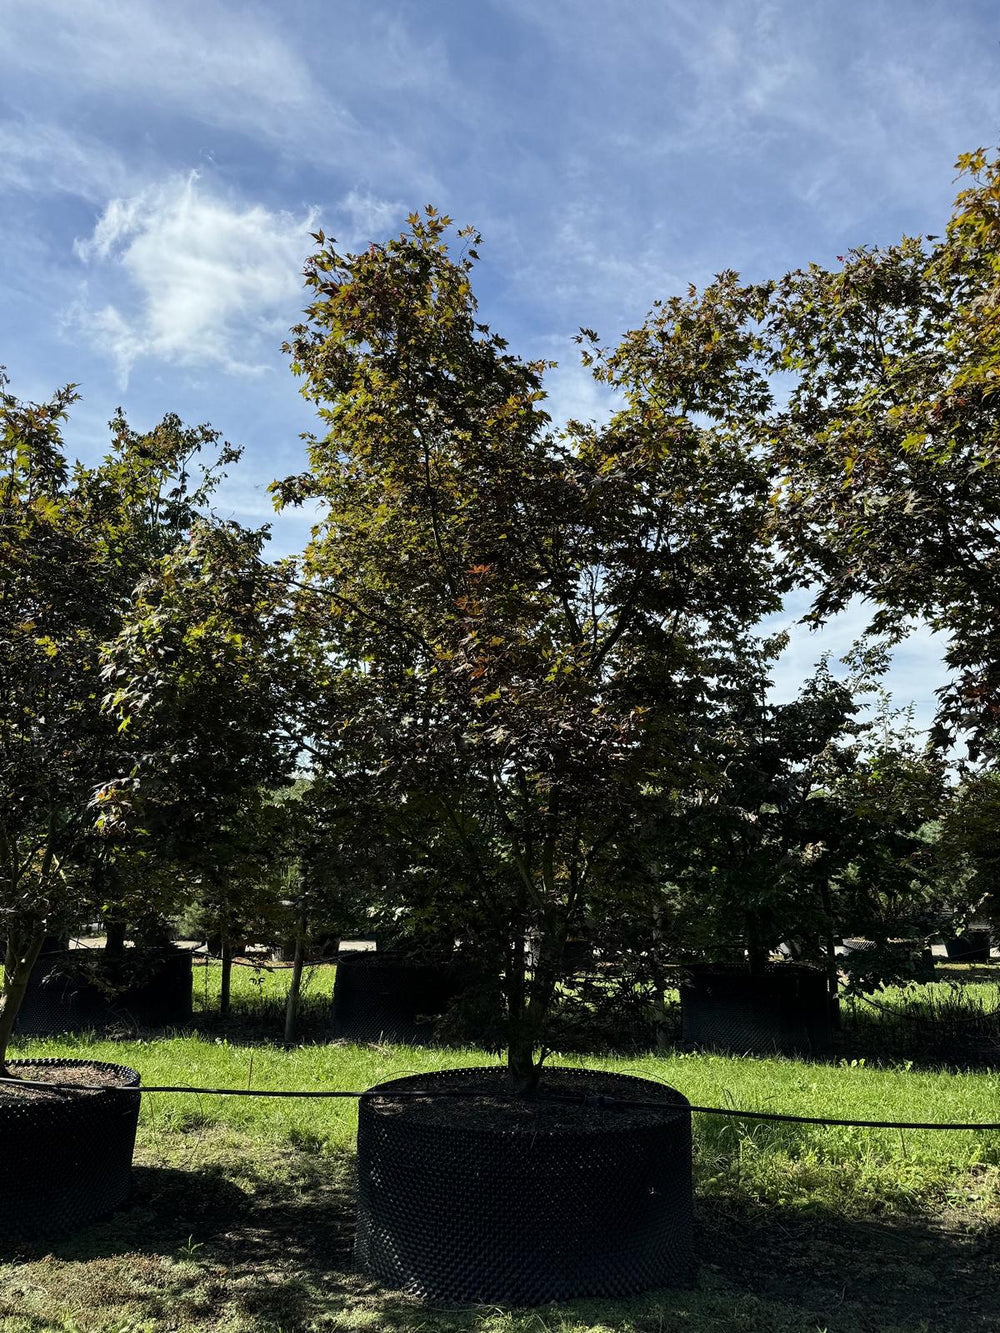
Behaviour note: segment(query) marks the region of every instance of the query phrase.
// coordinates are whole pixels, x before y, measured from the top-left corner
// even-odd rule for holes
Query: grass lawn
[[[188,1333],[267,1333],[359,1329],[416,1333],[693,1333],[738,1329],[791,1333],[1000,1329],[1000,1134],[876,1131],[780,1125],[695,1116],[695,1162],[701,1275],[694,1291],[664,1291],[627,1301],[582,1302],[530,1311],[429,1308],[351,1272],[354,1102],[259,1100],[151,1094],[142,1101],[134,1199],[126,1210],[66,1241],[36,1246],[0,1260],[0,1333]],[[236,1006],[251,1019],[224,1033],[208,1013],[197,1019],[199,1033],[116,1041],[86,1037],[24,1041],[15,1053],[111,1059],[140,1069],[145,1082],[272,1088],[363,1088],[393,1074],[491,1061],[483,1052],[310,1044],[288,1051],[259,1040],[255,1023],[278,1004],[287,973],[267,973],[259,984],[240,969]],[[681,1054],[623,1059],[565,1057],[562,1062],[605,1067],[664,1080],[700,1104],[867,1118],[961,1120],[1000,1119],[1000,1075]],[[329,969],[316,969],[307,1004],[319,1015],[329,994]],[[211,1005],[216,976],[197,977],[196,992]]]

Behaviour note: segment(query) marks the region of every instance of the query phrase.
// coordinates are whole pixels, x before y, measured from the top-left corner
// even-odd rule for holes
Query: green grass
[[[704,1268],[694,1293],[660,1293],[628,1302],[580,1303],[536,1313],[436,1310],[389,1293],[349,1271],[350,1205],[355,1103],[152,1095],[144,1097],[137,1154],[138,1202],[131,1210],[66,1242],[24,1253],[23,1262],[0,1265],[0,1330],[7,1333],[65,1329],[88,1333],[164,1333],[168,1330],[268,1333],[331,1329],[498,1333],[610,1331],[617,1333],[705,1333],[714,1329],[840,1330],[980,1327],[975,1301],[988,1313],[987,1284],[999,1276],[995,1240],[1000,1211],[1000,1134],[875,1131],[775,1125],[697,1116],[695,1157]],[[663,1058],[567,1060],[656,1078],[681,1089],[694,1103],[844,1117],[945,1120],[997,1118],[1000,1076],[680,1055]],[[287,1051],[202,1034],[123,1042],[81,1038],[23,1042],[18,1053],[110,1059],[138,1067],[145,1082],[264,1088],[360,1088],[401,1073],[484,1062],[482,1052],[314,1044]],[[954,1297],[956,1267],[974,1258],[981,1268],[960,1300]],[[867,1300],[888,1301],[889,1316],[869,1323]]]
[[[235,963],[231,975],[231,1003],[234,1014],[244,1026],[270,1029],[271,1035],[282,1032],[285,1001],[292,974],[291,966],[270,964],[256,967]],[[327,1025],[336,969],[331,965],[305,967],[302,976],[300,1006],[303,1033],[321,1035]],[[197,960],[193,970],[193,1003],[196,1017],[213,1022],[218,1012],[222,965],[213,962],[206,965]]]
[[[384,1333],[715,1333],[724,1330],[772,1330],[776,1333],[901,1333],[1000,1328],[993,1297],[1000,1276],[1000,1133],[880,1131],[773,1124],[698,1115],[694,1119],[698,1242],[703,1267],[693,1292],[658,1292],[628,1301],[576,1303],[533,1311],[440,1309],[405,1298],[351,1272],[355,1102],[301,1101],[156,1094],[144,1097],[138,1138],[135,1200],[127,1210],[69,1240],[27,1249],[0,1265],[0,1333],[299,1333],[355,1329]],[[196,969],[196,1032],[121,1040],[89,1036],[16,1042],[15,1055],[79,1056],[131,1064],[149,1083],[267,1088],[363,1088],[398,1074],[493,1061],[480,1051],[348,1046],[321,1042],[334,969],[315,969],[306,990],[314,1040],[286,1052],[273,1040],[290,972],[234,969],[234,1022],[227,1027],[214,1015],[219,969]],[[1000,1072],[957,1073],[856,1060],[828,1063],[689,1055],[585,1058],[567,1053],[553,1060],[638,1074],[672,1084],[697,1104],[849,1118],[944,1120],[1000,1120]],[[953,1003],[953,992],[928,987],[880,997],[888,1008]],[[969,972],[966,1001],[987,1004],[991,984]]]
[[[699,1183],[706,1194],[730,1194],[736,1189],[754,1200],[786,1204],[818,1214],[829,1209],[845,1216],[899,1213],[946,1196],[957,1172],[996,1172],[1000,1164],[1000,1133],[874,1130],[777,1124],[697,1116],[695,1130]],[[553,1057],[553,1063],[585,1065],[652,1078],[678,1088],[695,1104],[841,1118],[953,1121],[1000,1120],[1000,1074],[961,1074],[717,1056],[680,1054],[629,1059]],[[140,1070],[145,1083],[268,1089],[362,1089],[399,1074],[493,1062],[483,1052],[371,1046],[311,1045],[285,1051],[273,1046],[241,1046],[221,1037],[185,1036],[156,1040],[119,1042],[82,1037],[15,1043],[14,1054],[73,1055],[128,1064]],[[269,1142],[309,1142],[336,1152],[351,1149],[356,1129],[355,1101],[229,1098],[158,1093],[144,1099],[140,1125],[155,1134],[211,1125],[224,1126]]]
[[[842,1038],[843,1052],[892,1062],[909,1061],[925,1067],[990,1068],[1000,1067],[1000,987],[996,968],[953,964],[937,967],[941,980],[926,984],[887,988],[873,995],[841,1000]]]

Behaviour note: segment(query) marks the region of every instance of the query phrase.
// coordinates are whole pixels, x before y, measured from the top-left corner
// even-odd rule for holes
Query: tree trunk
[[[535,1060],[535,1042],[529,1038],[511,1036],[508,1042],[507,1061],[508,1074],[513,1091],[520,1096],[531,1097],[536,1094],[542,1068]]]
[[[832,1025],[836,1029],[840,1029],[839,984],[839,972],[836,953],[835,938],[835,922],[829,885],[827,881],[822,885],[821,894],[825,918],[824,945],[827,981]]]
[[[671,1044],[667,1031],[666,978],[660,962],[660,951],[664,943],[665,935],[662,908],[656,907],[653,914],[652,947],[649,963],[649,973],[655,992],[653,1007],[653,1017],[657,1050],[666,1050]]]
[[[287,1048],[295,1041],[298,1021],[302,974],[305,951],[306,918],[304,908],[300,915],[296,935],[291,979],[286,1003],[284,1043]]]
[[[668,1028],[666,993],[667,986],[666,979],[658,960],[654,959],[650,961],[649,972],[655,992],[653,1004],[653,1018],[656,1048],[661,1051],[668,1049],[671,1045]]]
[[[505,985],[507,1008],[507,1066],[511,1087],[518,1095],[531,1096],[536,1091],[541,1070],[536,1062],[534,1034],[530,1031],[527,1000],[528,934],[515,931],[508,949]]]
[[[4,980],[0,995],[0,1076],[7,1076],[6,1054],[18,1013],[23,1002],[31,972],[40,953],[45,936],[45,928],[39,924],[30,933],[20,932],[14,927],[9,935],[4,964]]]
[[[123,918],[117,917],[111,917],[106,920],[105,928],[106,936],[104,951],[106,957],[121,957],[125,951],[127,924]]]
[[[765,974],[770,955],[768,949],[752,941],[748,947],[748,962],[751,975],[761,976]]]
[[[770,943],[763,939],[762,923],[759,914],[748,911],[745,915],[745,935],[747,960],[750,973],[754,976],[762,976],[766,971],[770,958]]]
[[[231,983],[233,950],[228,928],[223,926],[222,937],[221,970],[219,1012],[221,1018],[228,1019],[230,1015],[231,1001]]]

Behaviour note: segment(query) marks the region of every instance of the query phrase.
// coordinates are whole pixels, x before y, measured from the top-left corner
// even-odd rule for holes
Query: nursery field
[[[529,1311],[433,1308],[384,1289],[351,1271],[354,1101],[280,1100],[156,1094],[143,1098],[134,1197],[127,1209],[69,1240],[26,1248],[0,1261],[1,1333],[202,1333],[300,1333],[306,1330],[363,1329],[379,1333],[706,1333],[710,1330],[773,1330],[778,1333],[999,1329],[995,1292],[1000,1275],[1000,1133],[894,1131],[778,1124],[695,1115],[695,1164],[700,1277],[693,1291],[664,1291],[627,1301],[581,1302]],[[265,1019],[278,1009],[288,973],[238,970],[235,1020],[224,1034],[209,1012],[197,1016],[195,1033],[21,1041],[14,1053],[114,1060],[140,1069],[144,1082],[268,1089],[361,1089],[392,1075],[493,1061],[486,1052],[311,1043],[286,1051],[259,1035]],[[847,1118],[974,1121],[1000,1118],[1000,1072],[952,1072],[846,1060],[823,1063],[677,1054],[608,1058],[563,1055],[552,1060],[609,1068],[668,1082],[696,1104]],[[315,969],[306,992],[306,1023],[316,1023],[328,1000],[331,969]],[[196,994],[211,1007],[217,977],[211,968],[196,978]]]

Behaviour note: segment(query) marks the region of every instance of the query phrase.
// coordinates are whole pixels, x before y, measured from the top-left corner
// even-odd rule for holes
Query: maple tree
[[[132,918],[170,903],[170,877],[147,874],[140,878],[114,872],[124,853],[113,825],[102,818],[102,802],[122,763],[123,727],[104,707],[103,650],[121,630],[137,583],[187,532],[234,452],[206,428],[186,428],[169,416],[150,432],[134,432],[120,413],[111,422],[111,452],[93,468],[68,462],[60,431],[77,394],[71,385],[41,404],[21,403],[0,380],[0,793],[0,932],[6,940],[0,1007],[0,1069],[33,965],[47,936],[58,936],[105,911]],[[203,468],[195,460],[203,448],[216,456]]]
[[[505,1006],[507,1063],[514,1086],[530,1092],[544,1057],[544,1035],[568,937],[602,886],[629,874],[629,849],[683,776],[687,756],[685,703],[704,671],[704,650],[778,605],[778,581],[763,534],[771,486],[740,421],[770,400],[766,379],[737,372],[754,336],[760,294],[723,274],[699,307],[692,297],[661,305],[615,349],[602,349],[590,331],[582,335],[587,363],[617,395],[619,407],[605,427],[572,421],[555,430],[544,410],[544,363],[522,361],[478,318],[470,281],[480,239],[469,229],[457,233],[458,256],[448,253],[450,220],[429,209],[397,239],[359,254],[340,254],[321,232],[306,271],[311,304],[288,345],[305,394],[316,403],[324,431],[309,440],[310,471],[274,485],[278,504],[314,503],[320,514],[304,558],[298,609],[301,637],[320,651],[317,699],[309,731],[317,765],[357,798],[356,836],[383,856],[385,889],[482,955],[485,972],[500,976]]]

